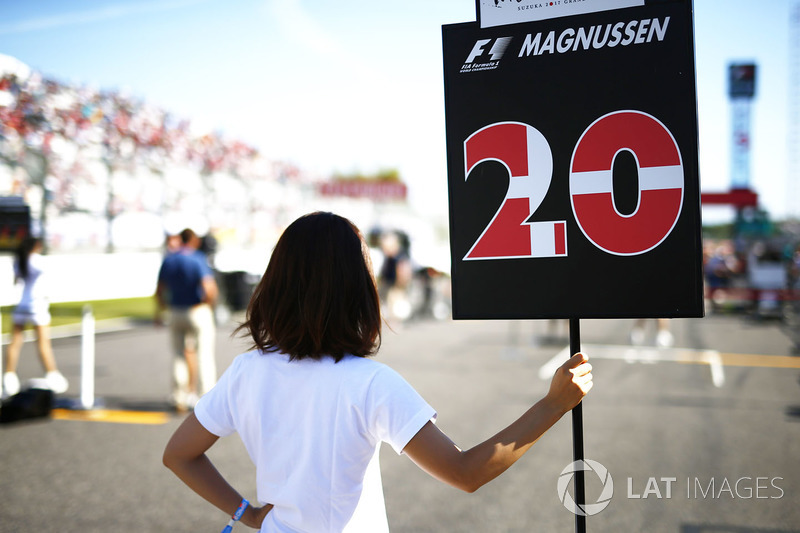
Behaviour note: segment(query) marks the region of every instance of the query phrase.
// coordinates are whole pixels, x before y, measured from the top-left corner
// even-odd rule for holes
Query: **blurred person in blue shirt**
[[[163,323],[164,311],[169,310],[169,323],[173,353],[173,399],[177,409],[183,411],[193,408],[199,394],[203,394],[212,388],[216,381],[215,348],[215,323],[213,310],[218,294],[218,289],[213,272],[204,254],[198,250],[202,241],[193,230],[186,228],[180,234],[182,246],[177,250],[166,255],[159,270],[156,298],[158,305],[156,323]]]

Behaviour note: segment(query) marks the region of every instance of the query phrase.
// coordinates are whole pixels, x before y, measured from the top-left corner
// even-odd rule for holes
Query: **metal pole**
[[[113,234],[113,224],[115,213],[113,180],[114,166],[109,154],[106,161],[107,175],[107,189],[106,210],[107,232],[107,236],[106,253],[111,253],[115,252]]]
[[[576,519],[575,526],[576,533],[586,533],[586,517],[583,511],[585,508],[585,483],[584,470],[579,469],[575,472],[574,479],[575,494],[574,499],[577,507],[575,515]],[[583,462],[584,458],[583,439],[582,406],[582,401],[572,411],[573,441],[573,460]],[[581,351],[580,330],[579,318],[570,318],[569,323],[570,351],[571,356]]]
[[[91,306],[87,304],[83,308],[81,346],[81,392],[80,396],[81,404],[84,409],[90,409],[94,407],[95,401],[94,371],[95,363],[95,319],[93,315]]]
[[[1,380],[3,376],[3,369],[4,357],[2,353],[2,313],[0,313],[0,379]],[[0,398],[2,395],[3,391],[3,387],[2,380],[0,382]]]

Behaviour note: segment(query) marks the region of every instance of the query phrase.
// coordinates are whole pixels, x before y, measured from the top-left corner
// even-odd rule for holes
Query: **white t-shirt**
[[[402,377],[386,365],[367,358],[347,356],[338,363],[327,357],[320,361],[308,359],[290,362],[288,355],[255,350],[238,356],[210,392],[201,398],[193,411],[201,424],[214,435],[223,436],[238,432],[256,468],[257,496],[260,504],[271,503],[274,507],[265,520],[260,532],[388,532],[378,461],[379,443],[385,441],[399,454],[411,439],[436,413]]]
[[[28,274],[23,280],[24,284],[20,300],[13,313],[14,323],[23,324],[30,321],[38,325],[45,325],[50,323],[49,302],[49,288],[47,284],[47,276],[44,272],[43,267],[44,257],[37,253],[31,253],[28,258]],[[18,263],[14,261],[14,278],[22,278]]]

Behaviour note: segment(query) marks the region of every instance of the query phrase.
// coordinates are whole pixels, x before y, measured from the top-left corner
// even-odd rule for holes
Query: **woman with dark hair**
[[[23,331],[27,324],[32,324],[36,332],[39,358],[45,371],[45,382],[55,393],[63,393],[68,389],[68,383],[62,374],[58,371],[52,349],[49,332],[49,326],[51,318],[49,310],[49,299],[43,267],[43,259],[40,253],[42,249],[42,239],[27,236],[17,248],[14,264],[14,275],[15,283],[23,282],[23,289],[20,301],[12,313],[13,328],[11,341],[7,349],[5,368],[3,376],[3,394],[9,396],[15,394],[20,390],[20,383],[16,371],[19,357],[23,342]]]
[[[401,376],[387,366],[368,358],[380,347],[380,305],[365,241],[356,227],[346,219],[330,213],[312,213],[292,222],[278,241],[267,268],[249,303],[245,322],[241,326],[253,339],[253,350],[237,357],[215,386],[176,431],[164,450],[163,463],[193,490],[226,513],[239,515],[243,523],[264,532],[388,531],[378,461],[379,443],[386,442],[435,478],[470,493],[502,473],[532,446],[558,419],[580,402],[592,386],[591,368],[582,354],[576,354],[556,372],[547,395],[507,428],[470,450],[462,451],[432,423],[437,414]],[[256,468],[257,496],[263,507],[251,506],[227,483],[205,454],[220,436],[238,432]]]

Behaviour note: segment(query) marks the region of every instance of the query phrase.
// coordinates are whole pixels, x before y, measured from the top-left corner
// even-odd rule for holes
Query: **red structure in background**
[[[744,207],[753,207],[757,206],[758,200],[758,194],[749,189],[732,189],[728,192],[724,193],[701,193],[701,204],[706,205],[730,205],[740,209]]]
[[[356,180],[336,180],[334,181],[320,183],[318,187],[318,191],[320,195],[329,197],[332,196],[356,198],[366,198],[375,201],[405,201],[407,197],[407,187],[405,183],[397,181],[378,181]]]

